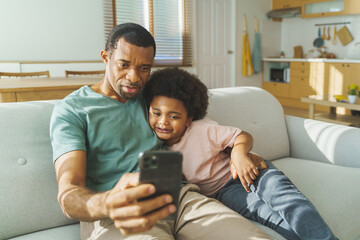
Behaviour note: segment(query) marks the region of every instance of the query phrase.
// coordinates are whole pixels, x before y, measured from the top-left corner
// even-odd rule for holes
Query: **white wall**
[[[100,60],[100,52],[104,47],[104,30],[102,4],[102,0],[0,0],[0,61],[65,61]]]
[[[104,30],[102,4],[102,0],[0,0],[0,61],[77,61],[100,60],[100,52],[104,47]],[[244,77],[241,73],[243,18],[245,12],[248,19],[248,28],[250,45],[252,49],[254,32],[254,16],[258,16],[262,38],[262,56],[269,56],[280,53],[280,36],[281,24],[269,20],[264,16],[271,8],[271,0],[236,0],[236,13],[235,26],[236,32],[235,47],[236,85],[241,86],[248,85],[261,87],[261,74],[256,74],[250,77]],[[93,64],[78,64],[74,65],[62,64],[46,64],[39,65],[14,63],[9,65],[0,64],[0,71],[31,71],[50,70],[51,76],[64,76],[64,69],[93,70],[101,69],[103,63]],[[192,72],[197,73],[196,66],[186,69]]]
[[[283,19],[281,30],[282,35],[281,40],[281,48],[285,53],[286,57],[293,57],[293,47],[297,45],[302,45],[305,54],[310,50],[315,49],[313,46],[313,41],[317,36],[319,27],[315,26],[315,24],[333,23],[340,22],[349,22],[351,23],[346,25],[350,31],[354,39],[352,42],[345,46],[342,45],[338,39],[337,45],[333,45],[330,41],[325,41],[325,45],[327,48],[327,52],[332,52],[339,58],[360,58],[360,44],[355,45],[355,43],[360,41],[360,15],[349,15],[345,16],[340,16],[316,18],[304,19],[299,17],[295,18]],[[331,26],[330,36],[333,37],[333,26]],[[336,25],[337,29],[338,30],[345,25]]]
[[[259,32],[261,33],[262,57],[274,56],[280,54],[281,34],[281,24],[268,19],[267,20],[266,13],[271,10],[272,4],[272,0],[236,0],[236,59],[235,63],[236,67],[236,86],[254,86],[261,87],[261,73],[255,74],[249,77],[242,76],[242,50],[243,22],[243,15],[246,14],[247,18],[247,26],[251,51],[253,50],[254,32],[254,17],[256,16],[259,21]]]

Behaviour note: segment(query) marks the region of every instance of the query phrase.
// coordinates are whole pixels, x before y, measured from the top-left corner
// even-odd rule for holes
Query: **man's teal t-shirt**
[[[105,191],[111,189],[117,182],[124,173],[137,171],[138,153],[145,150],[154,149],[162,145],[148,125],[148,113],[146,109],[144,101],[140,94],[134,99],[129,100],[124,104],[108,97],[94,92],[89,86],[84,86],[66,97],[55,105],[52,116],[50,126],[50,136],[53,149],[53,161],[65,153],[75,150],[82,150],[87,152],[87,177],[86,181],[87,187],[95,191]]]

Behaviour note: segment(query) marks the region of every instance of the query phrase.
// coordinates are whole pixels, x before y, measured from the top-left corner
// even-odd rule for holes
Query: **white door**
[[[196,30],[197,28],[197,60],[198,74],[201,80],[205,83],[208,88],[214,88],[235,86],[235,80],[234,63],[235,59],[234,48],[234,41],[235,37],[234,26],[232,23],[233,15],[233,9],[235,8],[235,4],[233,0],[197,0],[196,10],[197,22]]]

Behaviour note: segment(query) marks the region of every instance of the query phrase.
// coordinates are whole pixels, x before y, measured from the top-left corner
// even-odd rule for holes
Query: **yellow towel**
[[[251,76],[254,72],[253,66],[252,63],[250,48],[249,44],[248,35],[246,31],[243,36],[243,41],[242,54],[243,52],[242,59],[242,72],[243,76]]]

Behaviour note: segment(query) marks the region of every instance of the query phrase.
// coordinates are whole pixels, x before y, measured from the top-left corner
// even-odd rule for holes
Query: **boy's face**
[[[188,117],[188,114],[183,104],[180,100],[163,96],[156,96],[151,103],[149,113],[149,122],[150,126],[159,138],[165,141],[166,145],[170,146],[180,141],[180,140],[186,129],[191,124],[192,118]]]

